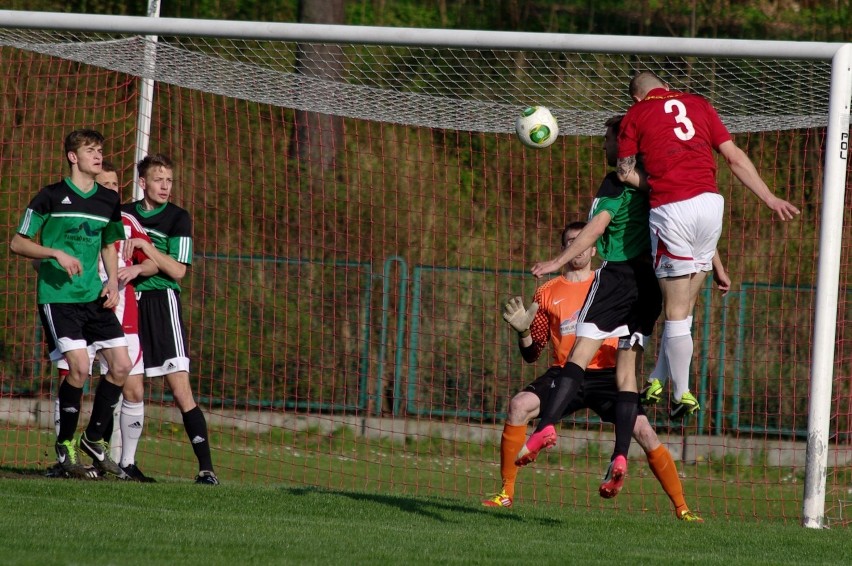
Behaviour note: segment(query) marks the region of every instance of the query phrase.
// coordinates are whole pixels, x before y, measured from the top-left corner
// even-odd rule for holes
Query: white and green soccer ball
[[[559,130],[557,121],[549,109],[543,106],[532,106],[524,109],[516,122],[516,132],[518,137],[523,144],[532,148],[545,148],[553,144],[556,140],[558,136]]]

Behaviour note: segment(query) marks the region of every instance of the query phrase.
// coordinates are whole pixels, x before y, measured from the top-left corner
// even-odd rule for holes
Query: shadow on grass
[[[358,501],[375,503],[396,508],[405,512],[419,514],[439,522],[446,522],[446,518],[441,515],[440,511],[474,514],[484,514],[500,520],[506,520],[518,522],[534,522],[543,526],[557,527],[562,525],[562,521],[549,518],[521,516],[508,509],[486,509],[478,504],[467,505],[448,499],[444,501],[431,497],[407,497],[407,496],[331,490],[311,486],[299,487],[280,488],[290,494],[300,496],[315,494],[323,494],[344,497]]]
[[[33,479],[31,478],[41,479],[45,478],[46,468],[45,469],[29,467],[25,468],[23,467],[0,466],[0,478],[9,479]]]

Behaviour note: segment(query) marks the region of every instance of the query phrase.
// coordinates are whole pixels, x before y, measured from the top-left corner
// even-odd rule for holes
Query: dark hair
[[[144,179],[149,169],[155,167],[161,167],[173,170],[174,166],[170,158],[162,154],[154,154],[146,156],[137,165],[138,176]]]
[[[98,131],[91,129],[78,129],[69,133],[64,140],[64,145],[66,160],[68,152],[75,152],[81,147],[85,145],[98,145],[103,146],[105,141],[104,136]],[[69,166],[72,164],[69,159]]]
[[[562,232],[561,237],[561,242],[563,247],[566,247],[567,243],[568,236],[568,232],[573,231],[580,231],[588,224],[584,221],[573,221],[566,225]]]
[[[620,128],[620,124],[625,115],[615,115],[606,120],[605,127],[612,129],[614,134],[618,135]]]
[[[112,172],[117,172],[116,168],[112,162],[108,160],[103,160],[102,163],[102,171],[107,173]]]

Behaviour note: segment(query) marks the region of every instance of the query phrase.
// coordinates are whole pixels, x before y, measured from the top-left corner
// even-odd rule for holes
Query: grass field
[[[224,485],[217,487],[197,486],[187,481],[162,481],[156,484],[51,480],[5,468],[0,484],[3,500],[0,523],[2,564],[197,564],[205,566],[243,564],[515,564],[520,562],[550,564],[677,564],[848,564],[852,555],[846,529],[813,531],[794,525],[718,520],[699,525],[676,522],[670,515],[624,513],[613,510],[579,510],[567,506],[519,505],[511,510],[482,508],[476,500],[325,490],[295,486]]]
[[[225,489],[275,486],[314,487],[333,490],[420,497],[441,496],[465,506],[476,505],[481,497],[499,488],[499,450],[493,443],[454,442],[428,437],[404,443],[355,436],[350,429],[342,428],[326,434],[313,429],[297,432],[274,429],[260,435],[232,430],[211,430],[215,466]],[[591,443],[585,452],[575,454],[545,453],[535,465],[520,471],[516,496],[519,508],[527,509],[544,505],[571,510],[575,513],[602,512],[672,521],[672,506],[641,456],[630,460],[629,480],[619,497],[609,502],[597,497],[597,487],[609,457]],[[716,461],[704,461],[688,465],[678,462],[687,503],[710,522],[744,526],[766,523],[797,526],[802,512],[803,470],[745,464],[732,457]],[[159,480],[162,486],[187,482],[194,477],[197,466],[181,426],[151,420],[138,457],[143,471]],[[0,478],[41,480],[41,473],[53,460],[54,431],[21,427],[0,430]],[[825,516],[830,526],[841,529],[848,523],[849,505],[852,468],[830,468]]]

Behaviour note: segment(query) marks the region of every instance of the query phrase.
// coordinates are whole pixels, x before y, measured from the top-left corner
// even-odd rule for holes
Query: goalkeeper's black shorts
[[[600,370],[586,370],[583,381],[576,395],[569,403],[561,418],[564,418],[582,409],[590,409],[598,415],[604,422],[615,423],[615,406],[618,390],[615,373],[615,368]],[[555,389],[554,384],[560,373],[562,367],[554,366],[523,389],[540,397],[542,407],[546,405],[551,394]],[[646,414],[642,406],[640,404],[638,414],[642,415]]]

